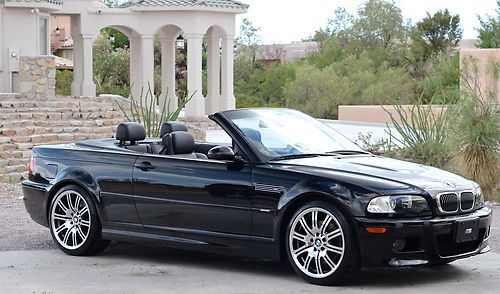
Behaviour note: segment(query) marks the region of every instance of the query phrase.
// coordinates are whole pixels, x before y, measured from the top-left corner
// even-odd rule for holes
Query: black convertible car
[[[331,284],[357,267],[402,266],[445,263],[489,251],[488,241],[492,211],[485,206],[480,187],[472,181],[432,167],[376,156],[366,152],[328,126],[300,112],[287,109],[242,109],[220,112],[210,116],[232,138],[232,144],[216,144],[196,142],[182,123],[168,121],[162,125],[161,138],[145,138],[145,129],[137,123],[123,123],[118,126],[115,139],[92,140],[34,148],[29,170],[29,179],[22,183],[26,209],[35,221],[50,228],[53,238],[62,251],[71,255],[88,255],[103,251],[111,240],[126,241],[155,241],[173,247],[275,260],[288,259],[297,273],[312,284]]]

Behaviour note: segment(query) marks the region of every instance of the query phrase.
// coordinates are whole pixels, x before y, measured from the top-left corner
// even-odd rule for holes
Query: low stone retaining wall
[[[370,122],[369,123],[384,123],[392,124],[391,118],[389,114],[390,113],[400,122],[395,108],[391,105],[342,105],[338,107],[338,120],[343,121]],[[433,114],[438,114],[442,112],[447,107],[442,105],[433,105],[431,107]],[[412,107],[412,105],[402,105],[403,109],[409,114]],[[389,113],[385,112],[388,111]]]

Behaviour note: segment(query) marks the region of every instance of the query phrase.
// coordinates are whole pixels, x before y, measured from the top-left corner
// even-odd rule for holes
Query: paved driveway
[[[235,293],[356,293],[369,290],[373,293],[500,293],[500,255],[492,253],[453,263],[445,266],[361,271],[354,275],[341,287],[322,287],[308,284],[298,278],[286,264],[252,261],[153,247],[139,247],[121,244],[106,251],[99,256],[87,257],[70,257],[56,250],[0,252],[0,293],[102,293]]]
[[[356,293],[369,290],[373,293],[500,293],[500,207],[494,207],[494,217],[490,242],[493,249],[491,253],[456,262],[444,266],[389,269],[356,272],[342,287],[321,287],[307,284],[299,278],[287,264],[261,261],[253,261],[157,247],[126,244],[113,244],[99,256],[85,257],[70,257],[56,250],[48,229],[34,223],[27,214],[19,197],[21,193],[20,186],[0,184],[0,293],[180,293],[265,293]]]

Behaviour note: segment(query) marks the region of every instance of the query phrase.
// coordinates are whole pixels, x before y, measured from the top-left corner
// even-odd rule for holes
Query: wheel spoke
[[[81,239],[84,240],[85,240],[86,236],[85,235],[81,229],[81,227],[78,227],[77,231],[80,236]]]
[[[303,246],[296,250],[294,253],[296,256],[299,256],[305,252],[308,252],[309,249],[313,247],[312,246],[307,244]]]
[[[310,266],[310,264],[312,260],[312,257],[309,253],[306,257],[305,261],[304,262],[304,267],[307,272]]]
[[[325,234],[326,232],[327,227],[331,221],[333,219],[328,215],[327,215],[322,224],[320,230],[321,234]]]
[[[63,243],[67,245],[68,245],[68,240],[71,234],[71,230],[69,229],[68,229],[65,234],[64,238],[63,239]]]
[[[57,206],[58,206],[65,212],[69,211],[69,208],[67,207],[66,206],[62,201],[62,199],[57,202]]]
[[[308,235],[313,235],[312,229],[309,227],[304,218],[301,218],[300,221],[301,224],[304,229]]]
[[[343,249],[342,247],[334,246],[330,244],[326,244],[326,250],[329,251],[333,252],[340,255],[343,253]]]
[[[324,257],[323,257],[325,261],[330,267],[333,270],[335,270],[337,266],[333,260],[329,257],[328,253],[326,253]]]
[[[56,227],[55,234],[58,234],[62,232],[63,230],[63,229],[67,228],[66,224],[64,223],[61,225],[57,228]]]
[[[70,220],[71,218],[70,216],[54,213],[53,218],[53,219],[57,220],[66,221]]]
[[[81,220],[81,224],[80,222],[81,225],[86,227],[90,227],[90,221],[85,220]]]
[[[68,201],[69,208],[74,212],[75,212],[75,211],[72,201],[71,197],[71,193],[68,193],[66,196],[66,197]]]
[[[323,274],[323,271],[321,265],[321,261],[320,252],[318,251],[316,256],[315,258],[315,262],[316,266],[317,274]]]
[[[78,212],[79,210],[79,206],[81,201],[81,197],[79,196],[77,196],[77,199],[75,205],[75,212]]]
[[[312,227],[313,229],[317,229],[319,228],[318,225],[318,211],[313,211],[312,214]]]
[[[342,233],[340,229],[337,229],[331,232],[326,235],[327,241],[329,241],[338,237],[342,235]]]
[[[77,245],[77,234],[76,230],[72,230],[72,243],[73,241],[72,245],[75,246]]]
[[[85,205],[80,211],[79,209],[80,214],[82,215],[88,212],[88,206]]]
[[[301,233],[293,232],[293,238],[302,242],[307,243],[308,236],[300,234]]]

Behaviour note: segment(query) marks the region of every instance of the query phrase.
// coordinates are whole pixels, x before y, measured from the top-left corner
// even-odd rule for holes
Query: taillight
[[[34,171],[34,159],[32,155],[30,161],[28,171],[28,173],[32,175]]]

